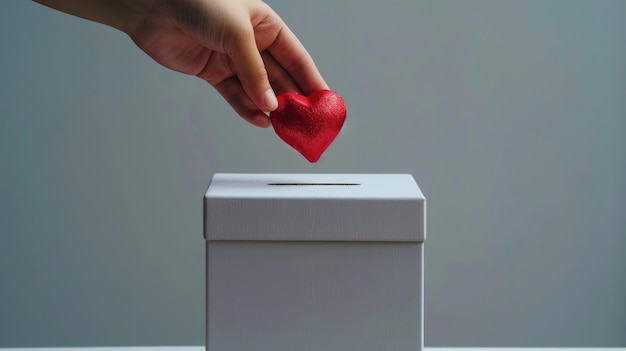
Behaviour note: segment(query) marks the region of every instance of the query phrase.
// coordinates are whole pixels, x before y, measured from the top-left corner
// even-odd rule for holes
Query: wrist
[[[131,32],[140,23],[144,20],[146,15],[155,11],[155,6],[154,1],[148,0],[44,0],[33,0],[36,2],[59,11],[89,20],[110,26],[126,33]]]

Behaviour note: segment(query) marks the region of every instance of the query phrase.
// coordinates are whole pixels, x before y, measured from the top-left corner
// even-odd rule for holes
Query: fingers
[[[280,66],[276,60],[265,50],[261,55],[267,71],[271,87],[277,95],[288,91],[302,93],[302,92],[298,85],[282,66]]]
[[[309,95],[318,90],[328,89],[328,86],[322,77],[315,65],[314,61],[295,35],[285,24],[268,50],[279,66],[282,66],[286,73],[291,76],[305,95]]]
[[[276,109],[278,104],[276,97],[270,85],[266,69],[256,44],[253,29],[250,29],[237,34],[238,38],[234,41],[233,52],[229,54],[232,58],[239,80],[244,91],[257,106],[264,111],[272,111]]]
[[[227,52],[232,59],[239,79],[244,90],[255,104],[264,111],[273,111],[277,106],[276,93],[287,91],[293,91],[308,95],[318,90],[329,88],[316,67],[312,58],[294,34],[274,12],[265,3],[260,3],[256,15],[252,14],[253,21],[243,30],[239,30],[231,52]]]
[[[278,104],[275,94],[287,91],[293,91],[308,95],[318,90],[329,88],[321,76],[311,57],[296,37],[278,16],[262,1],[238,2],[226,2],[216,1],[202,3],[209,8],[202,12],[192,11],[193,14],[200,13],[210,17],[214,20],[197,23],[198,21],[181,21],[184,31],[211,52],[198,76],[204,79],[214,86],[240,116],[252,124],[261,127],[266,127],[270,124],[266,113],[275,110]]]
[[[227,78],[221,78],[217,84],[213,82],[209,81],[231,106],[243,119],[256,126],[264,128],[269,126],[269,120],[266,114],[262,112],[254,102],[250,98],[244,90],[240,81],[236,76],[232,75]],[[283,92],[290,91],[301,93],[300,89],[291,77],[276,61],[269,53],[263,52],[261,56],[268,73],[270,83],[273,90],[278,94]],[[218,57],[221,55],[217,54],[213,56]]]
[[[224,80],[218,84],[214,85],[216,89],[235,111],[240,116],[245,120],[258,127],[265,128],[270,127],[270,121],[267,115],[260,110],[257,106],[250,98],[245,91],[237,77],[231,77]]]

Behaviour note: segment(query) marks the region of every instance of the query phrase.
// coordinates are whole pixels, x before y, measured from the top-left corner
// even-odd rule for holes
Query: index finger
[[[292,31],[284,23],[282,28],[277,35],[274,41],[267,49],[276,61],[293,79],[305,95],[309,95],[318,90],[330,89],[319,72],[312,58]]]

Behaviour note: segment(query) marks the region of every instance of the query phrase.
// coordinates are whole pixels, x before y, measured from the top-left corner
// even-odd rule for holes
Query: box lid
[[[214,174],[204,198],[204,237],[208,240],[264,240],[321,241],[423,241],[425,237],[425,198],[411,175],[405,174],[233,174]]]

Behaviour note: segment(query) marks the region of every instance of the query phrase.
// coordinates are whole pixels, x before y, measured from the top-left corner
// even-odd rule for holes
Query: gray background
[[[140,51],[121,32],[50,10],[28,1],[3,0],[0,9],[0,346],[142,345],[203,344],[203,252],[201,198],[213,172],[406,172],[414,175],[429,200],[429,235],[426,245],[426,345],[431,346],[626,346],[626,62],[626,1],[338,1],[268,0],[296,33],[313,56],[330,86],[344,96],[350,113],[344,131],[317,165],[309,164],[268,130],[256,129],[238,118],[211,87],[199,80],[163,69]]]

